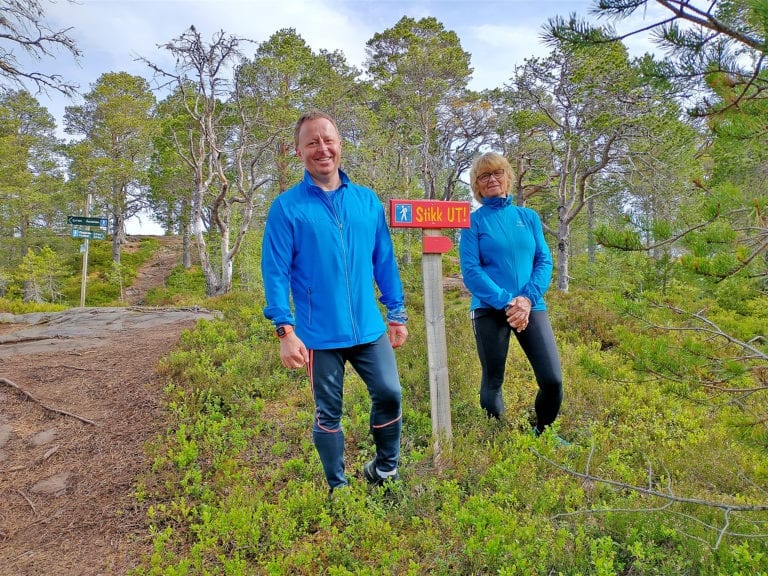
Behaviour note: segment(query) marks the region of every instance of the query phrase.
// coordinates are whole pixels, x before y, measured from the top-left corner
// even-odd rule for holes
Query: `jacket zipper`
[[[343,258],[343,264],[345,275],[345,282],[347,290],[347,299],[349,315],[355,342],[359,342],[359,337],[353,309],[352,308],[351,290],[352,290],[348,265],[346,244],[345,244],[343,235],[344,227],[343,223],[339,215],[333,202],[329,196],[325,194],[325,199],[330,206],[331,212],[335,220],[338,229]]]

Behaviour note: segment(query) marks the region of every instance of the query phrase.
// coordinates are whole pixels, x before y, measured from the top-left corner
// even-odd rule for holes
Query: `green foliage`
[[[53,250],[46,246],[36,252],[30,248],[18,268],[16,274],[18,281],[23,287],[24,300],[28,300],[36,302],[53,302],[59,300],[61,295],[59,290],[62,280],[66,273],[64,266],[60,258]]]
[[[117,286],[119,293],[120,302],[124,302],[124,288],[127,280],[126,277],[127,268],[124,264],[115,262],[113,261],[110,266],[110,269],[105,272],[105,277],[106,281]]]
[[[381,156],[381,149],[397,151],[384,157],[383,172],[397,175],[398,182],[386,183],[386,176],[378,178],[375,187],[388,196],[390,186],[405,193],[412,192],[433,199],[450,199],[459,182],[459,167],[469,167],[479,133],[475,133],[476,118],[482,116],[485,105],[466,89],[471,76],[470,54],[464,51],[457,35],[432,17],[417,19],[404,16],[392,27],[373,36],[366,44],[368,74],[375,89],[372,93],[377,111],[372,133],[366,143],[376,151],[374,157]],[[412,157],[415,165],[422,166],[417,170],[406,168],[402,162],[404,155]],[[430,159],[439,157],[450,158],[449,162],[438,165]],[[365,172],[370,174],[371,166],[364,166]],[[418,183],[413,173],[418,174]]]
[[[55,135],[56,124],[54,118],[28,91],[3,90],[0,94],[0,180],[2,187],[0,198],[0,266],[16,267],[31,247],[37,249],[47,245],[59,252],[56,234],[62,231],[68,209],[72,207],[73,197],[64,184],[65,176],[61,154],[61,140]]]
[[[122,304],[121,290],[129,286],[136,276],[136,270],[158,249],[158,240],[151,238],[142,238],[139,242],[136,250],[124,251],[118,270],[112,259],[111,243],[105,241],[89,242],[88,277],[86,283],[86,306],[109,306]],[[63,279],[61,287],[62,300],[71,306],[79,305],[82,279],[82,254],[74,253],[63,262]]]
[[[183,266],[177,266],[167,278],[164,286],[152,288],[148,291],[144,299],[146,304],[155,306],[168,305],[191,305],[205,300],[205,279],[199,265],[186,270]]]
[[[137,212],[144,204],[144,195],[132,191],[145,189],[148,184],[148,170],[152,139],[158,128],[152,114],[156,101],[146,79],[123,72],[107,72],[102,74],[83,97],[82,104],[66,107],[64,120],[66,133],[83,136],[66,147],[70,158],[70,185],[85,195],[90,194],[97,209],[112,215],[120,221]]]
[[[642,250],[643,246],[638,232],[631,230],[614,230],[604,225],[596,228],[595,233],[595,237],[597,242],[608,247],[626,250]]]
[[[548,294],[549,311],[560,347],[566,395],[561,418],[539,439],[531,436],[528,418],[535,394],[533,375],[523,353],[512,343],[504,392],[508,418],[501,422],[486,420],[477,403],[479,371],[464,291],[447,288],[444,302],[454,444],[439,466],[433,461],[420,256],[401,267],[408,294],[410,340],[397,354],[404,391],[402,483],[387,493],[367,486],[358,471],[373,452],[368,423],[370,404],[363,382],[352,372],[347,376],[343,421],[351,486],[329,497],[311,438],[313,402],[306,374],[283,370],[271,327],[262,317],[263,293],[238,291],[205,303],[224,312],[223,320],[203,321],[183,335],[179,348],[163,362],[167,408],[174,425],[148,448],[153,464],[141,480],[138,495],[148,506],[154,552],[133,575],[166,574],[605,574],[682,575],[761,574],[768,549],[762,526],[768,519],[762,487],[768,480],[764,451],[768,436],[758,414],[768,414],[766,392],[747,393],[765,379],[765,361],[743,358],[738,342],[751,342],[768,327],[768,301],[748,285],[732,279],[718,291],[672,264],[662,297],[656,264],[639,254],[601,254],[594,264],[578,260],[572,272],[586,287]],[[395,235],[397,254],[409,250],[406,235]],[[457,272],[450,253],[444,258],[445,272]],[[725,514],[714,503],[745,507]],[[571,440],[572,447],[558,447],[556,433]],[[706,309],[708,324],[694,314]],[[712,324],[730,336],[716,337]]]
[[[46,303],[26,302],[16,299],[12,299],[0,298],[0,312],[12,314],[24,314],[38,312],[52,312],[64,310],[67,306],[60,304]]]

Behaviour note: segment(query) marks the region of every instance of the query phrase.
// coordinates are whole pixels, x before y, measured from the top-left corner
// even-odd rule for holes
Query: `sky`
[[[515,65],[521,65],[526,58],[546,56],[550,50],[539,40],[543,24],[556,15],[567,17],[573,13],[595,20],[590,13],[594,0],[314,0],[310,2],[296,0],[41,0],[47,25],[54,30],[66,28],[84,55],[77,61],[66,51],[30,64],[37,71],[60,74],[66,81],[78,84],[82,93],[86,93],[104,72],[126,72],[151,79],[151,71],[140,57],[172,69],[167,52],[157,46],[179,36],[193,24],[207,41],[219,32],[263,43],[279,30],[293,28],[315,53],[322,49],[342,52],[350,65],[364,68],[366,42],[376,34],[392,27],[405,15],[416,19],[433,16],[447,29],[456,33],[464,50],[470,53],[474,71],[469,87],[476,90],[503,86],[513,76]],[[76,97],[72,100],[52,92],[35,96],[57,120],[60,135],[64,136],[61,121],[66,106],[80,103]],[[619,31],[648,24],[660,14],[651,2],[651,9],[615,26]],[[647,36],[633,36],[625,42],[632,56],[654,50]],[[159,234],[161,229],[144,218],[141,223],[134,221],[128,224],[128,233]]]

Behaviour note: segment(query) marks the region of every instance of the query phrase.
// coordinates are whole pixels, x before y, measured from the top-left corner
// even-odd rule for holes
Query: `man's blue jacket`
[[[262,249],[262,271],[266,300],[264,315],[276,325],[291,324],[308,349],[342,348],[373,342],[385,332],[386,328],[376,297],[376,285],[381,293],[379,300],[386,308],[388,319],[395,321],[405,321],[403,289],[382,204],[373,190],[351,182],[346,174],[340,170],[342,185],[337,191],[328,193],[316,186],[305,169],[304,179],[278,196],[271,205],[265,226]]]

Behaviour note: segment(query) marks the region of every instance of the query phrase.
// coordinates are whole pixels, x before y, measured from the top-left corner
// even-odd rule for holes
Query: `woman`
[[[482,373],[480,392],[480,404],[489,417],[501,418],[504,411],[502,389],[511,332],[515,335],[533,370],[538,386],[535,403],[536,421],[532,431],[538,435],[557,418],[562,402],[563,390],[559,356],[543,296],[550,284],[552,273],[552,260],[538,214],[530,209],[516,206],[509,196],[514,175],[510,165],[504,157],[489,151],[475,160],[470,173],[473,194],[480,207],[472,213],[470,228],[462,230],[459,251],[464,283],[471,293],[471,316]]]

